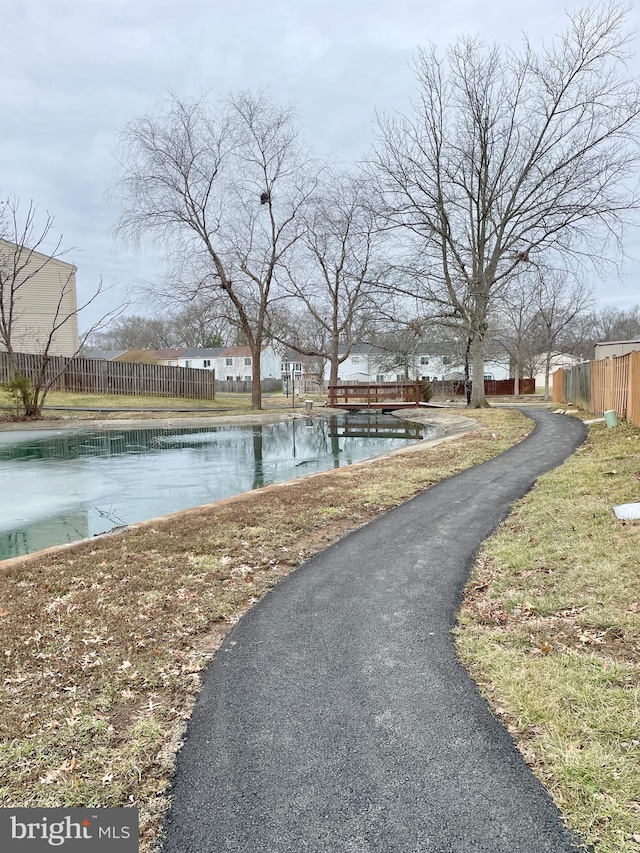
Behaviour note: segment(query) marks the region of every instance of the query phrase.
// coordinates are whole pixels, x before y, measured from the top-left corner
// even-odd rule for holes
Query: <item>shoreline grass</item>
[[[256,411],[251,409],[251,398],[249,394],[224,392],[217,393],[214,400],[208,400],[187,398],[69,392],[52,391],[46,396],[43,422],[49,419],[95,418],[99,414],[101,418],[116,419],[142,413],[149,417],[165,416],[178,411],[188,413],[195,417],[222,414],[226,415],[249,414]],[[279,393],[263,393],[263,409],[267,411],[281,410],[285,412],[292,407],[284,395]],[[15,407],[8,393],[0,387],[0,407],[5,420],[15,419]],[[298,400],[298,409],[302,406]]]

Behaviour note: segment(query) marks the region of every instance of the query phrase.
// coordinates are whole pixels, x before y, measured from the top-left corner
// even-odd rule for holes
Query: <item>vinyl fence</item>
[[[609,410],[615,411],[620,418],[626,419],[640,428],[640,351],[623,356],[603,359],[577,365],[569,369],[555,371],[553,381],[553,401],[560,403],[572,403],[598,416]]]
[[[215,376],[213,371],[190,368],[170,367],[161,365],[137,363],[127,363],[85,358],[50,357],[45,372],[47,382],[51,382],[51,390],[85,393],[172,397],[213,400],[215,396]],[[39,355],[19,354],[17,358],[20,371],[25,376],[34,378],[41,368],[43,358]],[[0,351],[0,384],[7,384],[12,378],[7,354]]]

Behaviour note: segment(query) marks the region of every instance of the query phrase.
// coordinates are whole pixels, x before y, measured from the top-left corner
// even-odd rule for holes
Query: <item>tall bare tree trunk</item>
[[[331,342],[330,367],[329,385],[336,385],[338,381],[339,359],[339,339],[337,335],[333,335]]]
[[[472,408],[482,408],[487,405],[485,396],[484,385],[484,366],[485,362],[484,353],[484,337],[476,333],[471,343],[472,365],[472,375],[473,377],[471,399],[469,405]]]
[[[250,348],[252,356],[252,378],[251,405],[252,409],[262,409],[261,372],[261,345],[255,342]]]

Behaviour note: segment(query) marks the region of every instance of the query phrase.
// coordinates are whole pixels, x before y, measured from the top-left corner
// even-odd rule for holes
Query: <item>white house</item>
[[[60,324],[54,335],[48,351],[50,355],[73,356],[78,352],[79,344],[77,315],[76,274],[77,269],[75,265],[0,239],[0,276],[2,280],[1,295],[7,308],[11,289],[14,295],[14,322],[11,336],[13,349],[18,352],[37,354],[43,352],[53,328]],[[12,269],[15,262],[19,270],[18,275],[14,276]]]
[[[584,361],[584,360],[576,356],[564,353],[554,353],[551,354],[550,371],[549,384],[550,390],[553,386],[553,373],[559,369],[568,369]],[[535,378],[536,390],[545,389],[545,373],[542,371],[536,374]],[[637,347],[640,349],[640,342]]]
[[[222,347],[216,347],[214,348],[189,348],[182,350],[175,360],[176,366],[210,370],[216,371],[216,377],[220,378],[219,367],[219,357],[224,348]]]
[[[409,380],[422,379],[456,379],[464,377],[464,364],[457,363],[451,356],[442,354],[444,348],[435,343],[426,343],[408,356],[406,371],[400,355],[395,358],[387,351],[369,344],[359,344],[352,346],[349,354],[339,367],[339,381],[345,383],[380,383],[405,381],[407,372]],[[498,362],[485,362],[485,378],[496,379],[505,379],[509,377],[508,367]],[[325,382],[329,379],[330,364],[325,367]],[[342,345],[339,351],[344,354],[345,349]]]

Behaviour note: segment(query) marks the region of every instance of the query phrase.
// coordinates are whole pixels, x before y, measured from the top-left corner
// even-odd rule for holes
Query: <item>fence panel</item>
[[[553,402],[558,403],[564,402],[564,382],[565,370],[561,368],[555,371],[552,378],[552,398]]]
[[[627,417],[635,426],[640,428],[640,351],[631,352],[627,357],[629,360],[629,367],[627,381]]]
[[[45,373],[47,383],[51,383],[51,390],[69,391],[79,393],[118,394],[205,399],[215,399],[215,375],[213,371],[151,364],[116,362],[83,358],[50,357],[46,360]],[[16,354],[17,364],[21,373],[35,381],[43,363],[43,356],[28,354]],[[0,351],[0,385],[11,382],[11,367],[7,354]]]
[[[620,418],[627,419],[640,429],[640,350],[623,356],[597,360],[558,372],[563,374],[561,380],[557,383],[557,374],[554,374],[554,402],[573,403],[598,416],[602,416],[605,411],[614,410]]]
[[[627,418],[628,402],[629,380],[630,360],[628,356],[618,357],[612,359],[612,369],[611,408],[616,411],[621,418]]]
[[[562,383],[563,393],[564,400],[556,400],[555,385],[555,377],[554,380],[554,401],[559,402],[569,402],[581,407],[590,412],[592,401],[594,383],[591,368],[592,363],[588,363],[579,364],[563,371],[564,375]]]

